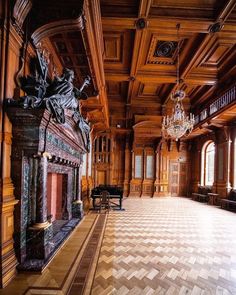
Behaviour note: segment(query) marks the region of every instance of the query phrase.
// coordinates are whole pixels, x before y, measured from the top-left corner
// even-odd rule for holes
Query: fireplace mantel
[[[88,152],[89,142],[89,137],[86,131],[82,129],[80,123],[71,110],[64,110],[65,114],[65,120],[64,124],[58,124],[54,119],[51,113],[45,108],[29,109],[25,109],[19,106],[11,105],[7,108],[7,112],[13,127],[12,130],[13,137],[12,144],[12,177],[15,188],[15,196],[19,201],[15,211],[15,248],[19,264],[19,269],[41,271],[47,263],[61,243],[75,227],[81,219],[83,215],[83,211],[80,200],[81,194],[81,169],[83,154]],[[63,188],[63,206],[61,214],[66,221],[59,233],[53,234],[53,228],[47,202],[48,173],[63,175],[63,183],[61,184]]]

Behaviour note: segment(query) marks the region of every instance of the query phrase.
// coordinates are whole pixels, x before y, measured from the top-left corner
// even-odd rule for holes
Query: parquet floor
[[[91,295],[98,295],[115,294],[119,295],[184,294],[192,295],[203,294],[236,294],[236,214],[211,206],[183,198],[170,198],[138,199],[132,198],[124,201],[125,212],[113,211],[108,215],[105,233],[91,291]]]
[[[106,215],[92,212],[85,217],[42,274],[29,274],[21,273],[4,289],[0,291],[0,295],[54,295],[150,295],[154,294],[173,295],[193,295],[202,294],[224,295],[228,294],[236,295],[236,213],[231,212],[183,198],[176,198],[132,198],[124,200],[125,211],[112,211]]]

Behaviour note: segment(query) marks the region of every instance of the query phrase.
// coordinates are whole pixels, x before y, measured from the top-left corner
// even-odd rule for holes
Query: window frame
[[[206,186],[211,186],[214,184],[215,178],[215,155],[216,157],[215,145],[214,141],[210,140],[212,141],[208,141],[203,145],[201,155],[201,185]],[[209,175],[208,162],[207,154],[209,153],[212,152],[214,153],[213,169],[213,179],[212,183],[208,182],[209,177],[207,176]],[[208,150],[210,146],[212,146],[214,147],[213,151],[209,150]]]
[[[233,146],[233,188],[236,189],[236,136],[234,137]]]

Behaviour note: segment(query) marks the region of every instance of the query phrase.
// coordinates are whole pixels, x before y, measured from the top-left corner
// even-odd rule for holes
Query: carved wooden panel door
[[[179,196],[186,196],[187,194],[187,170],[188,168],[187,163],[179,163]]]
[[[169,185],[169,191],[171,194],[171,196],[186,196],[187,192],[187,163],[183,163],[172,161],[170,161],[170,166]]]
[[[178,162],[170,161],[170,169],[169,186],[169,191],[171,194],[171,196],[178,196],[179,194],[179,164]]]

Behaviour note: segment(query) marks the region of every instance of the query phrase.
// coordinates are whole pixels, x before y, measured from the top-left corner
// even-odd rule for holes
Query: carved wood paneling
[[[172,17],[174,17],[178,16],[188,18],[186,17],[205,18],[214,18],[215,16],[215,11],[219,11],[219,9],[224,5],[221,3],[217,2],[213,0],[204,1],[202,0],[192,0],[187,2],[189,3],[177,2],[173,0],[172,1],[168,1],[168,3],[167,4],[165,0],[158,1],[160,0],[154,0],[151,5],[150,14],[153,16],[163,16],[167,14],[168,15]],[[196,10],[196,6],[198,6],[198,9]]]
[[[116,31],[110,31],[110,27],[108,31],[104,30],[103,34],[104,38],[104,63],[105,71],[108,72],[112,69],[115,69],[119,71],[125,72],[129,72],[130,63],[132,58],[131,53],[132,55],[132,50],[134,34],[132,30]]]
[[[138,11],[139,5],[138,1],[134,0],[126,1],[118,0],[113,2],[108,0],[101,0],[101,4],[102,16],[107,16],[109,15],[123,17],[137,17],[138,15]]]
[[[123,34],[119,33],[115,33],[111,34],[108,33],[104,34],[104,44],[105,54],[104,61],[107,62],[118,63],[122,63],[122,59],[123,53],[122,55],[123,45]]]
[[[59,56],[61,63],[63,66],[74,70],[75,74],[75,85],[81,85],[83,81],[86,76],[91,76],[90,68],[88,62],[85,48],[82,36],[80,31],[70,31],[72,32],[59,33],[50,37],[50,40]],[[92,96],[93,92],[96,87],[95,85],[87,88],[89,96]]]
[[[235,39],[232,34],[236,27],[226,24],[217,26],[217,21],[224,22],[234,11],[234,4],[230,0],[228,5],[214,0],[208,1],[191,1],[187,3],[163,0],[159,3],[158,1],[140,1],[140,15],[146,15],[143,28],[136,29],[133,48],[131,43],[128,49],[124,42],[128,38],[123,38],[123,48],[117,49],[122,43],[117,37],[124,29],[129,30],[136,27],[138,22],[133,18],[128,18],[122,15],[122,7],[133,6],[127,1],[123,1],[117,5],[102,1],[104,40],[107,34],[116,36],[111,46],[116,52],[114,62],[106,66],[106,79],[116,79],[120,81],[129,81],[126,103],[131,104],[131,112],[124,113],[124,118],[129,126],[135,115],[142,112],[146,115],[160,114],[160,109],[156,108],[155,101],[160,101],[164,104],[169,104],[170,93],[176,89],[177,46],[179,43],[180,51],[180,76],[183,80],[181,88],[186,90],[189,99],[187,110],[191,105],[195,107],[207,100],[211,99],[217,92],[218,79],[223,79],[223,75],[218,74],[231,71],[235,63],[232,59],[234,55],[232,49],[235,44]],[[123,52],[127,56],[132,50],[131,61],[129,65],[130,77],[121,74],[121,70],[126,71],[127,67],[122,67],[121,63],[118,68],[119,53]],[[169,16],[177,17],[180,24],[179,40],[176,30],[177,20]],[[109,106],[113,108],[112,97],[108,92]],[[209,34],[209,30],[213,31],[218,29],[222,31]],[[116,7],[116,11],[112,13],[110,7]],[[140,102],[146,104],[143,108],[139,107]],[[226,64],[230,67],[225,72]],[[141,97],[146,99],[141,102]],[[154,107],[149,107],[147,102]],[[159,86],[155,89],[155,84]],[[152,101],[147,100],[152,97]]]

